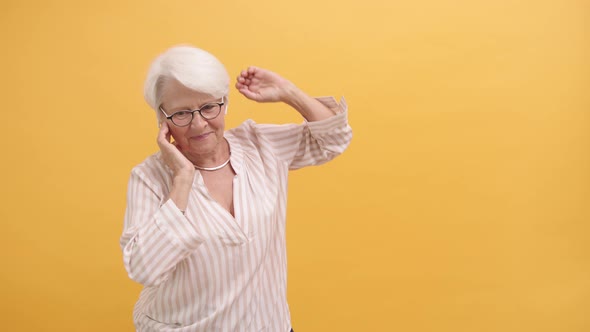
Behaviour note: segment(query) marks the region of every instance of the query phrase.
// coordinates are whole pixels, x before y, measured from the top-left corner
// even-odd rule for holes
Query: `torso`
[[[216,171],[200,171],[202,177],[209,194],[213,198],[227,211],[234,217],[233,190],[233,181],[235,174],[230,164],[225,167]]]

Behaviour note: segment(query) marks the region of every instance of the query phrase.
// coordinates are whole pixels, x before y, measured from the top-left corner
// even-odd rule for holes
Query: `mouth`
[[[200,135],[195,136],[191,136],[190,139],[193,140],[200,141],[205,139],[211,134],[212,134],[210,131],[209,133],[205,133]]]

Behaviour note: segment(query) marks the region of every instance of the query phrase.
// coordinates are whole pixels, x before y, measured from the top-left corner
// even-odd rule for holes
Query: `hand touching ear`
[[[166,164],[173,172],[175,176],[184,175],[191,179],[194,173],[194,165],[184,156],[175,143],[170,143],[171,137],[170,128],[165,120],[162,124],[158,133],[157,142],[160,149],[162,158]]]

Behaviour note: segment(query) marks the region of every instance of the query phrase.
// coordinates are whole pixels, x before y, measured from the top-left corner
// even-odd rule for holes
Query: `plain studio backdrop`
[[[247,65],[266,67],[288,77],[311,95],[344,95],[350,106],[349,118],[355,134],[349,150],[328,165],[292,172],[288,208],[288,294],[295,331],[516,332],[590,332],[590,24],[590,2],[581,0],[545,1],[480,0],[356,1],[26,1],[4,0],[0,5],[2,127],[0,312],[2,331],[133,331],[132,309],[141,287],[126,276],[118,242],[122,230],[127,181],[131,168],[157,149],[155,116],[142,99],[142,86],[148,66],[155,56],[173,44],[190,43],[212,52],[226,65],[233,79]],[[249,117],[259,122],[301,122],[295,112],[279,104],[257,105],[231,90],[227,126],[234,127]]]

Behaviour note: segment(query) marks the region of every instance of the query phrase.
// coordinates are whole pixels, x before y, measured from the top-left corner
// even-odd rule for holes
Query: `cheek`
[[[186,131],[186,130],[182,128],[174,127],[175,128],[171,128],[171,135],[174,141],[178,143],[181,147],[185,145],[186,143],[186,139],[184,135]]]
[[[225,126],[225,119],[220,116],[219,120],[217,122],[217,120],[213,123],[212,124],[216,131],[222,134],[223,134]]]

